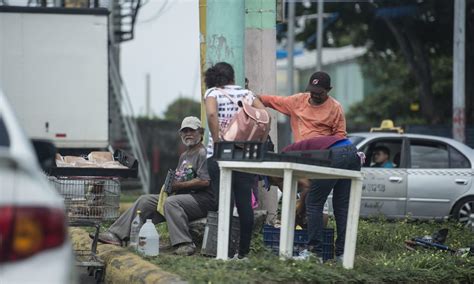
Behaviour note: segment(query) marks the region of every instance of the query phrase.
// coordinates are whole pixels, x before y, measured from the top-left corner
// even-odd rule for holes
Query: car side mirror
[[[32,139],[32,143],[35,150],[38,161],[43,171],[48,172],[55,166],[55,162],[57,150],[53,143],[47,140],[40,140]]]

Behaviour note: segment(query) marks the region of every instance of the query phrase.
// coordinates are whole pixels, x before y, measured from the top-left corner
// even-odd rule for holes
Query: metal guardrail
[[[116,57],[112,47],[110,49],[109,55],[110,69],[110,80],[113,90],[113,94],[119,105],[120,110],[125,129],[133,154],[139,161],[138,175],[146,193],[150,192],[150,185],[149,162],[148,158],[142,150],[143,142],[140,133],[138,132],[134,117],[135,117],[129,95],[121,76],[115,59]]]

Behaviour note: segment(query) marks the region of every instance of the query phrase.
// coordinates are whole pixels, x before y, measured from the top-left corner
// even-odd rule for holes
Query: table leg
[[[230,225],[230,217],[231,212],[230,208],[231,204],[231,199],[232,171],[225,168],[220,169],[219,201],[218,220],[217,243],[217,254],[216,259],[221,259],[225,260],[228,259],[229,231]]]
[[[293,170],[284,170],[283,193],[281,222],[280,243],[279,251],[281,259],[287,258],[291,258],[293,255],[293,243],[294,239],[295,219],[296,202],[297,184],[297,180],[293,178]]]
[[[362,179],[357,179],[353,178],[351,184],[351,189],[346,230],[345,242],[343,262],[343,267],[347,269],[352,269],[354,265],[355,252],[356,246],[357,237],[358,225],[360,210],[361,199],[362,189]]]

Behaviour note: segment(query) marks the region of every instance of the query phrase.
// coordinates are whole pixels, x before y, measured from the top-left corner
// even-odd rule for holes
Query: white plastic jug
[[[151,219],[147,219],[145,223],[140,230],[139,235],[138,248],[138,252],[146,256],[157,256],[159,253],[159,235]]]

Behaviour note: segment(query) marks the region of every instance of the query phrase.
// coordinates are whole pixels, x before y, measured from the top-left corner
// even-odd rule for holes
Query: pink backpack
[[[271,118],[268,112],[264,109],[258,109],[243,100],[236,102],[223,90],[220,91],[232,102],[240,108],[223,130],[220,131],[221,139],[225,141],[266,141],[268,135],[270,130],[270,126]]]

